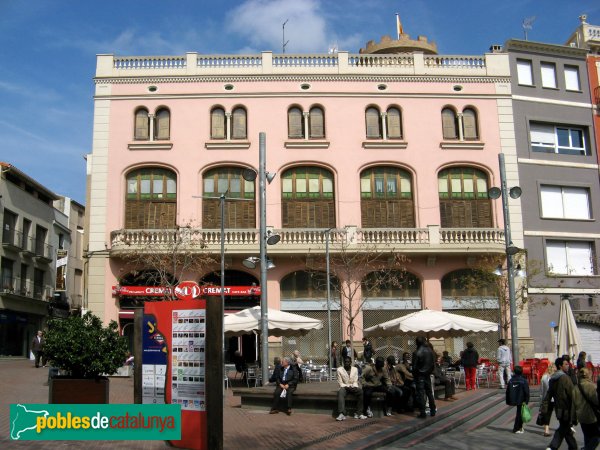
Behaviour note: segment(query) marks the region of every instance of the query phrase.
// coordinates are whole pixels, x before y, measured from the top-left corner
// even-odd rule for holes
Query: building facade
[[[528,207],[522,209],[524,240],[530,274],[528,281],[528,299],[531,334],[535,341],[535,354],[554,354],[556,347],[555,335],[558,321],[561,300],[568,300],[574,313],[593,312],[597,315],[599,287],[597,250],[600,243],[596,211],[600,196],[597,147],[586,60],[588,51],[568,45],[554,45],[510,39],[504,46],[509,55],[513,80],[513,104],[520,184]],[[579,319],[578,325],[585,342],[597,342],[600,335],[600,329]],[[588,344],[585,349],[597,360],[600,348]]]
[[[489,199],[488,188],[499,185],[498,153],[506,154],[508,183],[518,184],[508,54],[497,51],[481,56],[443,56],[419,52],[390,54],[277,55],[267,51],[257,55],[202,55],[195,53],[169,57],[124,57],[100,54],[97,59],[93,151],[88,157],[88,203],[89,239],[85,307],[106,320],[119,320],[122,330],[130,323],[133,309],[154,298],[124,294],[122,286],[159,284],[151,278],[158,268],[148,257],[146,267],[131,255],[176,248],[215,259],[203,269],[184,272],[176,278],[218,285],[221,236],[220,194],[224,194],[226,285],[258,285],[259,269],[247,269],[241,261],[259,253],[258,184],[243,177],[258,166],[258,132],[266,132],[267,171],[276,175],[266,189],[266,209],[268,229],[282,237],[278,245],[268,246],[268,255],[275,267],[268,271],[267,291],[270,307],[326,320],[326,290],[321,282],[323,266],[314,269],[325,253],[328,238],[332,257],[343,253],[379,255],[377,265],[333,273],[339,284],[353,276],[360,312],[356,315],[354,340],[360,340],[362,329],[422,308],[441,309],[498,321],[499,300],[484,289],[467,292],[461,277],[477,268],[482,258],[503,257],[505,250],[501,202]],[[297,339],[270,339],[272,357],[299,348],[306,359],[327,360],[327,322],[322,330]],[[334,289],[331,310],[333,339],[339,341],[349,337],[348,300]],[[381,269],[382,254],[390,268],[401,259],[401,285],[372,290],[370,282]],[[440,343],[457,355],[468,339],[475,339],[481,354],[493,354],[498,334],[460,338]],[[514,244],[523,247],[519,200],[510,204]],[[241,349],[247,360],[256,359],[254,342],[244,339],[227,342],[230,351]],[[410,350],[411,339],[374,342],[381,352]],[[257,297],[226,297],[227,312],[258,304]],[[520,323],[523,351],[531,347],[526,314]],[[386,49],[394,42],[385,38]]]
[[[64,227],[51,203],[59,197],[13,166],[7,163],[0,163],[2,173],[0,177],[0,210],[2,214],[2,246],[0,250],[1,266],[0,307],[0,356],[28,356],[30,343],[37,330],[43,329],[47,318],[53,315],[60,316],[65,309],[64,304],[54,298],[56,258],[55,250],[58,243],[56,229]],[[68,315],[68,304],[65,311]]]

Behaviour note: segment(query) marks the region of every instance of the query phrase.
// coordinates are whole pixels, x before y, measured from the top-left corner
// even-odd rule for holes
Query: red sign
[[[171,295],[171,288],[159,286],[121,286],[117,285],[112,287],[113,295],[126,296],[166,297]],[[221,286],[204,286],[200,287],[196,282],[183,282],[174,288],[174,295],[181,298],[178,294],[179,289],[184,298],[196,298],[200,296],[217,296],[221,295]],[[224,291],[224,295],[229,296],[260,296],[261,290],[259,286],[225,286]],[[191,297],[186,295],[193,293],[195,294]]]
[[[199,296],[201,292],[200,287],[196,282],[192,281],[185,281],[180,283],[175,287],[174,292],[176,297],[181,300],[191,300]]]

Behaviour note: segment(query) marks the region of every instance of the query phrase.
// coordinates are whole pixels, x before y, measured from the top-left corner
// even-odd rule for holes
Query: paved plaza
[[[459,400],[451,403],[438,402],[438,415],[433,419],[420,420],[405,414],[362,421],[350,419],[339,423],[328,415],[301,413],[269,415],[264,409],[260,411],[240,408],[240,399],[231,395],[231,389],[227,390],[224,414],[224,449],[339,449],[396,448],[433,449],[445,448],[458,449],[500,449],[505,448],[544,449],[550,439],[542,436],[542,429],[532,424],[527,425],[525,435],[515,435],[511,433],[514,410],[502,407],[502,391],[496,388],[467,392],[460,390],[458,394]],[[32,362],[22,359],[0,360],[1,381],[0,386],[0,448],[5,449],[127,449],[166,449],[171,447],[164,441],[72,441],[22,442],[9,440],[9,404],[14,403],[48,403],[47,369],[34,369]],[[133,378],[111,378],[111,403],[133,403]],[[496,409],[500,414],[492,419],[486,420],[489,409]],[[581,434],[578,429],[578,443],[583,444]],[[422,436],[427,437],[425,442],[419,442]],[[298,395],[302,395],[302,385],[298,390]],[[461,405],[471,405],[461,411]],[[407,434],[418,429],[417,433]]]

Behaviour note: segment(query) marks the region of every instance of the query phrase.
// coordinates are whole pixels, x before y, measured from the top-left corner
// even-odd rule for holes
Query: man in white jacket
[[[352,359],[346,356],[343,361],[343,367],[338,367],[337,372],[337,379],[340,387],[338,391],[338,412],[339,414],[336,419],[338,421],[342,421],[346,419],[345,399],[347,394],[352,394],[356,396],[357,402],[357,408],[353,418],[363,420],[367,418],[366,416],[362,414],[363,408],[363,393],[362,389],[359,385],[358,378],[358,369],[352,365]]]
[[[506,372],[506,380],[510,379],[512,375],[511,372],[512,356],[511,351],[507,345],[504,339],[499,339],[498,342],[499,346],[497,350],[498,372],[498,376],[500,384],[500,388],[503,389],[505,388],[505,380],[504,375]]]

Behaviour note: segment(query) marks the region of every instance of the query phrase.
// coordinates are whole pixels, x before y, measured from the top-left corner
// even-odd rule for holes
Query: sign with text
[[[221,286],[199,286],[193,282],[184,282],[174,288],[173,291],[170,287],[154,286],[112,286],[113,295],[126,296],[137,296],[160,297],[171,295],[172,290],[173,295],[177,296],[178,292],[186,299],[190,299],[189,295],[196,295],[191,298],[197,298],[203,296],[221,296]],[[229,296],[260,296],[261,290],[259,286],[224,286],[224,295]],[[192,286],[191,283],[195,284],[196,287]],[[183,284],[185,286],[180,288]]]

